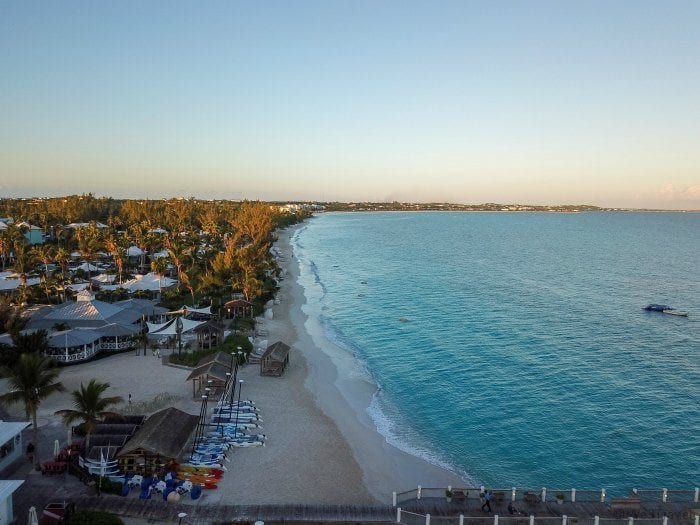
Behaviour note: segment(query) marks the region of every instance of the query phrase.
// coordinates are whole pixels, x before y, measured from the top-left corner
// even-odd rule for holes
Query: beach
[[[378,433],[366,411],[377,387],[357,374],[357,365],[351,355],[323,338],[303,312],[304,290],[298,283],[299,268],[289,243],[296,227],[280,231],[276,244],[283,276],[271,318],[259,322],[269,342],[283,341],[291,347],[289,365],[282,377],[260,377],[258,365],[250,364],[239,370],[239,378],[244,380],[241,398],[251,398],[260,410],[263,421],[260,431],[267,436],[266,446],[234,449],[229,453],[228,470],[217,490],[205,491],[198,504],[354,504],[391,503],[391,493],[417,487],[460,485],[461,481],[456,475],[394,448]],[[41,404],[38,415],[40,429],[53,436],[66,435],[54,411],[72,406],[70,392],[93,378],[111,383],[110,395],[132,396],[133,409],[143,406],[151,412],[172,405],[192,414],[199,413],[200,401],[192,397],[192,384],[185,382],[190,370],[165,365],[149,352],[146,356],[126,353],[62,369],[60,379],[67,392],[53,395]],[[12,416],[22,419],[22,407],[16,404],[12,409]],[[50,452],[43,449],[41,456],[46,460]],[[166,398],[159,402],[153,400],[165,394]]]

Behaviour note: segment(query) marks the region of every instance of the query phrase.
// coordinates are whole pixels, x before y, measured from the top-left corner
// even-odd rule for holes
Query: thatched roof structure
[[[261,375],[281,376],[289,362],[289,355],[290,347],[286,344],[280,341],[268,346],[266,350],[262,355],[260,359]]]
[[[178,458],[198,423],[198,416],[188,414],[173,407],[169,407],[150,416],[141,427],[127,443],[117,455],[117,457],[123,457],[132,454],[143,454],[158,455],[164,458]]]

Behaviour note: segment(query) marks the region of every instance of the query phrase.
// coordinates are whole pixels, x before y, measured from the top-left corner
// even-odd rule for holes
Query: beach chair
[[[141,475],[134,475],[134,476],[130,478],[128,482],[128,486],[131,488],[135,488],[139,487],[140,489],[143,478]]]

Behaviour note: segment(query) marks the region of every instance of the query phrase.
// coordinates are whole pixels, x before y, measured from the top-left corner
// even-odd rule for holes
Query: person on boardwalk
[[[487,491],[484,495],[484,502],[482,506],[482,511],[486,509],[487,512],[492,512],[492,510],[490,504],[492,497],[492,493],[491,491]]]

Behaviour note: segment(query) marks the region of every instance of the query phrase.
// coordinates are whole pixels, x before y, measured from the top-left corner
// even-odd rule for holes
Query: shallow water
[[[327,336],[357,356],[381,390],[369,410],[380,431],[396,446],[449,468],[476,482],[502,486],[606,488],[610,494],[635,487],[691,488],[699,483],[700,460],[700,214],[664,213],[366,213],[321,215],[309,221],[293,238],[295,253],[302,264],[301,282],[307,297],[307,313],[319,317]],[[643,312],[641,307],[650,302],[664,303],[690,312],[689,318]]]

